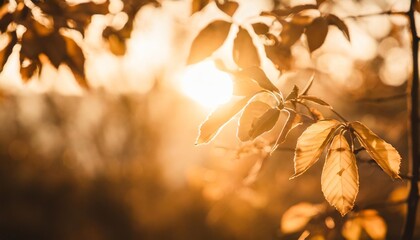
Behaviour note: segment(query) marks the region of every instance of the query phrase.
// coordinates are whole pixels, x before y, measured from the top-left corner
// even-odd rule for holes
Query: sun
[[[232,95],[233,85],[230,75],[218,69],[213,61],[205,61],[188,67],[183,74],[181,85],[182,92],[189,97],[204,107],[213,109],[220,105],[229,101]]]

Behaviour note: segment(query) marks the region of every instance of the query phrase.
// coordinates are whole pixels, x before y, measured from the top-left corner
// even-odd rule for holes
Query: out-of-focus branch
[[[387,11],[374,13],[370,13],[358,15],[346,16],[342,18],[345,19],[356,19],[368,17],[371,17],[385,15],[391,16],[391,15],[395,16],[396,15],[401,15],[405,16],[409,13],[402,11],[398,11],[394,12],[394,11],[389,10]]]
[[[405,99],[403,98],[407,97],[407,93],[402,93],[400,94],[390,96],[374,98],[364,98],[359,100],[359,101],[364,102],[385,102],[395,100]]]

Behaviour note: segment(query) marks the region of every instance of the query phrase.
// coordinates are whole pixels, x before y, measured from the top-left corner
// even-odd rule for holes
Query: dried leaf
[[[302,95],[298,97],[301,99],[302,99],[316,103],[323,106],[331,107],[330,105],[321,99],[317,97],[308,95]]]
[[[321,182],[322,189],[325,199],[340,212],[342,216],[346,215],[353,207],[359,190],[359,176],[355,157],[347,141],[343,135],[339,134],[334,137],[328,150],[325,163],[322,171]]]
[[[253,96],[249,96],[243,98],[239,100],[232,100],[228,103],[221,106],[208,116],[204,123],[200,126],[200,130],[198,138],[196,141],[196,145],[201,144],[207,143],[213,139],[218,133],[223,126],[233,118],[236,114],[242,110],[251,98]]]
[[[233,58],[235,62],[239,67],[244,68],[250,67],[253,66],[260,66],[260,61],[258,52],[255,46],[254,45],[252,38],[247,30],[239,26],[239,30],[236,37],[234,41],[233,50]]]
[[[307,37],[308,45],[310,52],[312,52],[319,48],[324,42],[326,38],[328,31],[328,24],[326,20],[322,17],[319,17],[314,19],[310,25],[306,28],[306,32],[305,33]]]
[[[218,8],[226,14],[232,17],[236,11],[238,9],[239,5],[237,2],[233,1],[225,0],[222,4],[217,0],[215,1]]]
[[[191,10],[191,14],[193,14],[197,12],[202,10],[203,8],[207,6],[210,1],[211,0],[193,0],[192,3]]]
[[[294,158],[294,164],[295,174],[289,179],[294,179],[302,174],[314,164],[317,162],[324,149],[328,144],[332,138],[336,129],[342,125],[339,121],[333,119],[327,120],[319,121],[313,124],[306,129],[298,139]]]
[[[337,17],[336,15],[332,14],[328,14],[326,17],[326,19],[329,25],[333,25],[335,26],[341,31],[348,41],[350,41],[350,36],[348,28],[344,21]]]
[[[290,207],[283,215],[281,221],[281,232],[287,234],[297,232],[303,229],[313,217],[319,214],[323,210],[319,206],[309,203],[303,202]]]
[[[249,78],[255,81],[262,88],[270,91],[279,92],[278,88],[272,83],[261,68],[256,66],[251,66],[240,71],[236,74],[238,77],[245,78]]]
[[[205,27],[197,36],[194,40],[192,44],[187,62],[189,64],[193,64],[198,62],[208,57],[224,43],[228,35],[232,23],[221,20],[216,20]]]
[[[353,122],[349,125],[354,131],[361,145],[365,148],[368,153],[387,174],[393,178],[400,179],[399,172],[401,160],[401,157],[396,149],[391,145],[380,138],[375,134],[368,128],[360,122]]]

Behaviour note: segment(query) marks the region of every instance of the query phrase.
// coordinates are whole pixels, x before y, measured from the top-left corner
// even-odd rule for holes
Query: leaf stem
[[[330,110],[342,120],[342,121],[347,122],[348,122],[345,118],[331,107]]]

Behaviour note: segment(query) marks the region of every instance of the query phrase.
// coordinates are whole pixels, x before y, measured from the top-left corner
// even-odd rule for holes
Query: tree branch
[[[374,13],[372,13],[357,15],[343,17],[343,19],[356,19],[360,18],[371,17],[385,15],[391,16],[392,15],[401,15],[405,16],[409,13],[402,11],[400,11],[394,12],[390,10],[387,11]]]
[[[418,93],[419,89],[419,63],[418,56],[419,44],[415,19],[415,9],[417,0],[411,0],[408,14],[410,25],[410,31],[412,39],[412,53],[413,73],[411,81],[408,81],[407,88],[409,95],[407,99],[407,108],[409,115],[408,127],[409,143],[409,165],[412,178],[410,180],[410,187],[408,199],[407,214],[404,228],[402,238],[408,240],[413,238],[416,221],[417,208],[419,197],[418,181],[419,179],[419,158],[418,154],[419,140],[418,111],[419,105],[418,101],[419,97]]]
[[[358,101],[367,102],[385,102],[394,100],[405,99],[403,98],[407,97],[407,93],[401,93],[396,95],[383,97],[373,98],[363,98]]]

